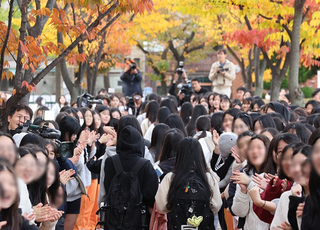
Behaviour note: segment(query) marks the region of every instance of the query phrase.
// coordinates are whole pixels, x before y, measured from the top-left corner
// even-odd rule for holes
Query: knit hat
[[[136,129],[129,125],[128,125],[121,131],[118,137],[116,148],[116,152],[119,154],[133,154],[137,155],[141,157],[144,156],[145,147],[144,140],[141,135]]]

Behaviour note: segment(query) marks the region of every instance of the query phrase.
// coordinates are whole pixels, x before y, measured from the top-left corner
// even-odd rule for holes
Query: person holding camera
[[[174,72],[174,77],[171,85],[169,90],[169,94],[177,97],[177,98],[179,102],[179,106],[181,106],[184,102],[188,102],[190,99],[191,89],[191,85],[186,74],[186,72],[183,68],[183,62],[181,62],[180,64],[179,62],[179,67],[175,73]],[[180,76],[181,76],[181,83],[177,85],[176,84]],[[177,95],[175,91],[176,87],[179,89],[178,93]]]
[[[218,61],[212,64],[209,76],[208,78],[212,81],[213,89],[213,91],[220,94],[226,94],[229,98],[231,94],[231,90],[232,82],[236,77],[235,70],[235,65],[230,61],[226,59],[227,55],[227,51],[225,49],[221,49],[217,51],[217,55]]]
[[[142,96],[141,80],[142,82],[142,75],[137,66],[135,61],[131,59],[128,59],[126,62],[126,67],[124,71],[121,75],[120,78],[122,81],[122,94],[126,96],[132,96],[134,93],[139,92]]]

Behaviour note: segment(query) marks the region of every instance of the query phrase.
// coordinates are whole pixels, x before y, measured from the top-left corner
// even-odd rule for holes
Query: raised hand
[[[71,176],[74,175],[75,171],[76,170],[70,169],[68,170],[67,171],[65,170],[61,171],[59,174],[60,177],[59,178],[61,183],[65,185],[66,185],[67,182],[75,178]]]
[[[22,215],[26,220],[31,221],[36,218],[35,214],[33,212],[29,214],[27,213],[25,213]]]
[[[3,229],[1,228],[7,224],[7,221],[1,221],[0,224],[0,229]]]
[[[266,189],[268,184],[270,181],[270,180],[263,177],[256,173],[254,173],[256,174],[252,176],[252,181],[260,188],[264,190]]]
[[[299,204],[297,209],[296,214],[297,217],[301,217],[303,215],[303,211],[305,204],[305,202]]]
[[[219,135],[216,130],[213,130],[212,134],[212,138],[214,145],[215,143],[216,149],[218,149]]]
[[[300,197],[302,192],[302,188],[300,184],[296,184],[292,189],[291,187],[291,192],[293,196]]]
[[[230,178],[232,181],[233,179],[235,184],[239,184],[239,185],[241,188],[242,193],[246,193],[248,184],[249,184],[250,180],[250,178],[246,175],[245,174],[240,172],[241,171],[236,171],[232,173],[234,174],[230,177]]]
[[[236,161],[236,163],[240,164],[246,159],[244,158],[237,153],[239,152],[237,147],[233,147],[231,150],[232,155]]]
[[[43,206],[42,202],[41,204],[40,202],[39,204],[33,207],[33,209],[35,216],[36,221],[39,222],[47,221],[48,217],[49,219],[49,215],[51,208],[47,205]]]
[[[255,185],[252,189],[249,190],[249,194],[254,204],[259,207],[262,207],[263,203],[263,199],[262,201],[260,194],[260,189],[259,187]]]

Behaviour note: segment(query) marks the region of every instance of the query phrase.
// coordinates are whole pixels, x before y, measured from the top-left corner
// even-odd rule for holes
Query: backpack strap
[[[141,169],[148,161],[147,159],[141,158],[140,158],[133,167],[130,171],[131,172],[136,173],[134,174],[138,174],[138,173]]]
[[[122,172],[124,171],[121,163],[120,158],[118,154],[115,155],[111,157],[114,167],[116,171],[116,175],[117,175]]]

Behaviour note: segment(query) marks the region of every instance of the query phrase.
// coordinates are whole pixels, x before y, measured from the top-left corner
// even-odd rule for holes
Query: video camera
[[[223,66],[219,66],[218,74],[219,73],[227,71],[230,71],[230,68],[224,68]]]
[[[188,97],[189,96],[190,96],[192,89],[191,91],[192,84],[191,86],[191,82],[189,79],[186,83],[182,84],[182,83],[177,86],[178,89],[180,89],[180,93]]]
[[[44,138],[51,139],[59,139],[61,135],[61,132],[58,130],[53,129],[49,128],[48,122],[45,123],[42,127],[37,125],[30,124],[30,121],[28,121],[22,125],[18,125],[20,126],[15,130],[15,134],[17,133],[26,132],[38,134],[40,136]]]
[[[176,71],[178,75],[182,75],[183,73],[184,63],[185,62],[181,61],[179,63],[178,69],[177,67]]]
[[[139,100],[140,98],[140,96],[126,96],[126,100],[128,103],[127,102],[128,107],[134,107],[135,105],[134,100]]]
[[[88,107],[93,104],[103,104],[103,101],[100,99],[95,100],[94,98],[95,97],[91,95],[86,92],[85,93],[77,97],[77,104],[78,108],[84,107]]]

